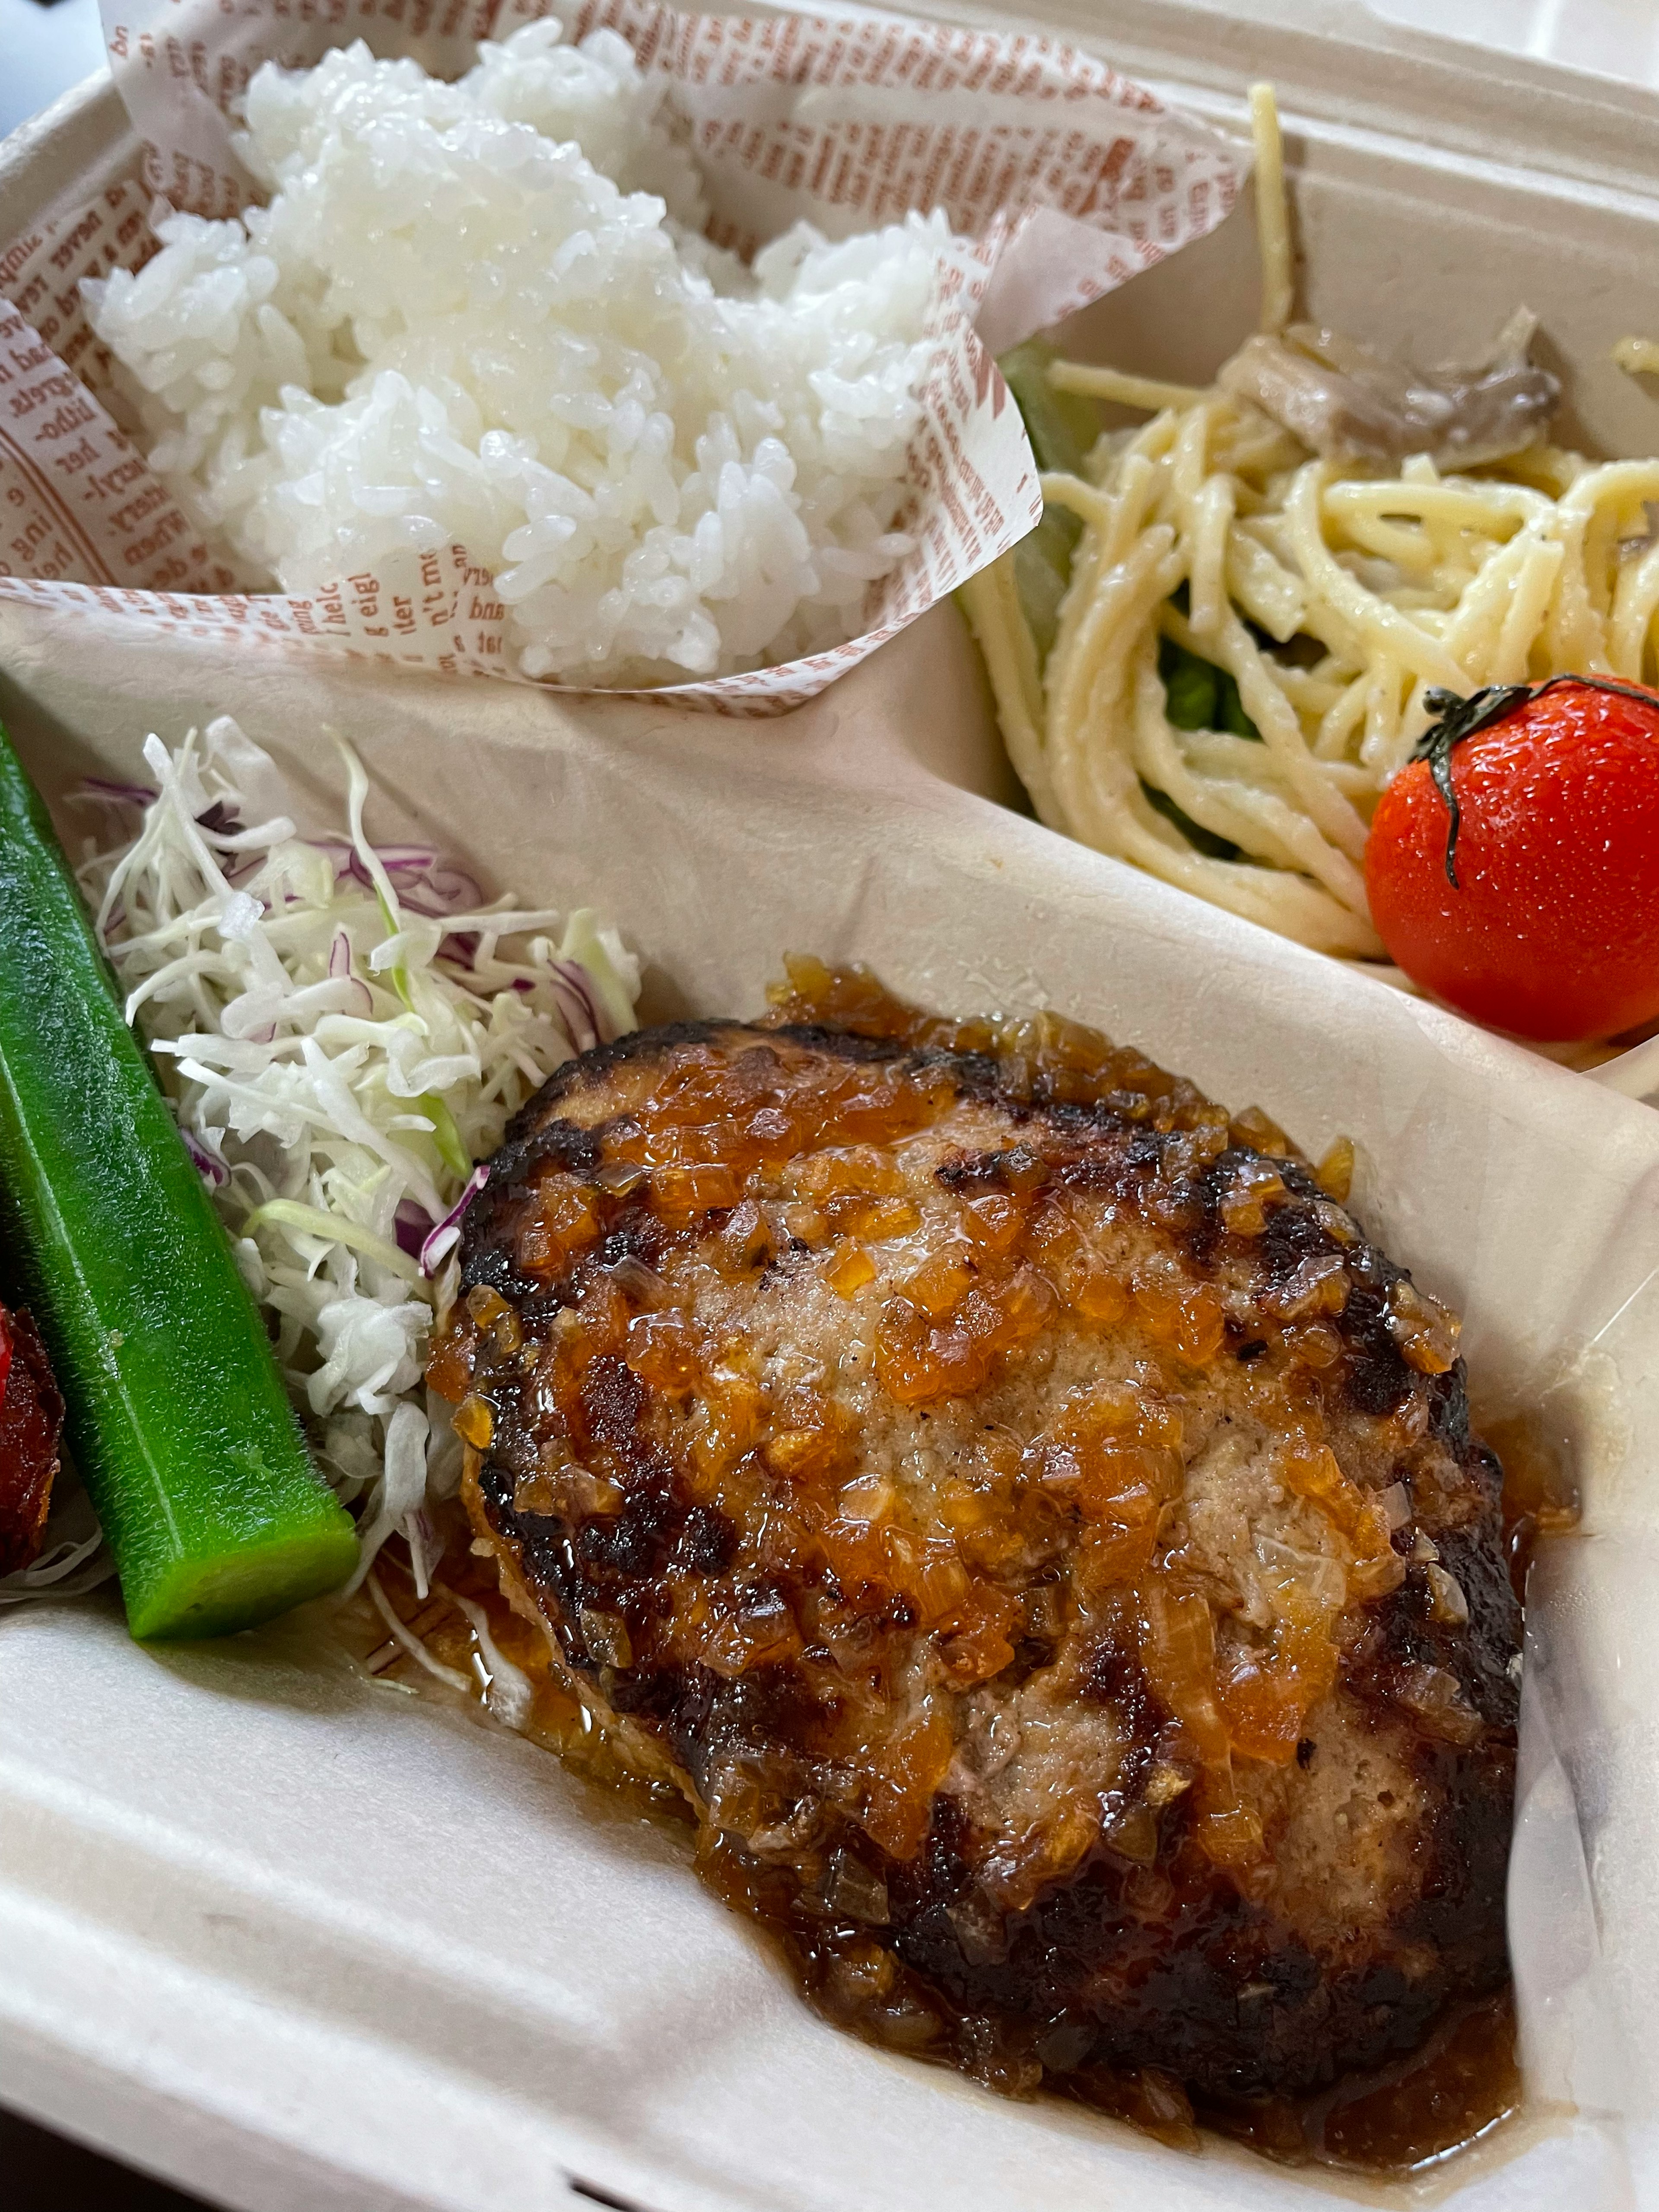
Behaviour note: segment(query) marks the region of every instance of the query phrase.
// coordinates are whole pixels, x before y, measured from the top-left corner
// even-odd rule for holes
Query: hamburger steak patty
[[[1014,2089],[1050,2076],[1080,2091],[1155,2068],[1210,2099],[1303,2092],[1413,2050],[1455,2001],[1502,1986],[1520,1615],[1504,1560],[1498,1462],[1469,1433],[1455,1321],[1370,1243],[1261,1115],[1234,1120],[1186,1083],[1055,1017],[951,1024],[901,1008],[864,974],[792,963],[796,990],[761,1024],[710,1021],[638,1032],[565,1066],[517,1118],[465,1224],[461,1293],[431,1368],[467,1446],[465,1496],[514,1605],[544,1626],[555,1657],[630,1767],[685,1792],[714,1879],[778,1929],[830,2015]]]

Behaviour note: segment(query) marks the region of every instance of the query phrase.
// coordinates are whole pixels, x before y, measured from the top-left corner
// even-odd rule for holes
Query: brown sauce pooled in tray
[[[1580,1501],[1565,1446],[1531,1413],[1476,1417],[1480,1433],[1498,1457],[1504,1468],[1503,1513],[1506,1549],[1513,1585],[1518,1596],[1524,1598],[1527,1575],[1540,1539],[1570,1534],[1579,1525]]]
[[[1049,2054],[1039,2040],[1040,2066],[990,2047],[966,2069],[989,2085],[1022,2094],[1048,2069],[1054,2091],[1117,2116],[1172,2144],[1196,2148],[1202,2124],[1279,2160],[1384,2175],[1418,2171],[1486,2132],[1520,2103],[1511,2002],[1508,1991],[1451,2008],[1423,2050],[1376,2074],[1352,2073],[1309,2096],[1192,2100],[1173,2076],[1153,2068],[1077,2067],[1083,2052]],[[840,1909],[831,1891],[804,1905],[799,1883],[718,1835],[705,1850],[700,1871],[733,1907],[760,1921],[787,1959],[802,1990],[825,2017],[874,2044],[918,2056],[941,2057],[951,2042],[960,2066],[963,2028],[977,2024],[861,1924],[884,1914]],[[501,1654],[535,1686],[523,1730],[612,1788],[624,1781],[630,1802],[684,1820],[687,1810],[668,1784],[650,1790],[631,1777],[561,1674],[543,1624],[515,1613],[497,1589],[489,1542],[472,1543],[457,1523],[441,1570],[459,1595],[484,1611]],[[811,1012],[833,1023],[854,1016],[864,1035],[890,1033],[949,1049],[985,1050],[975,1025],[937,1023],[887,1000],[866,977],[823,975]],[[422,1601],[404,1573],[387,1560],[381,1582],[390,1602],[437,1660],[487,1689],[486,1645],[441,1586]],[[1505,1502],[1510,1567],[1519,1584],[1534,1535],[1565,1523],[1559,1473],[1544,1456],[1514,1447],[1516,1468]],[[1293,1158],[1282,1134],[1257,1115],[1261,1128],[1234,1127],[1234,1139]],[[368,1656],[371,1669],[416,1680],[415,1666],[391,1644]],[[1318,1176],[1332,1198],[1340,1196],[1348,1160],[1333,1155]],[[1150,1070],[1182,1105],[1188,1090]],[[1160,1872],[1151,1865],[1128,1879],[1158,1885]],[[380,1641],[378,1626],[367,1631],[362,1648]]]

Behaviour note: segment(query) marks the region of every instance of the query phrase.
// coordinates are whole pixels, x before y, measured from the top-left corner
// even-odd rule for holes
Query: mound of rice
[[[939,214],[831,244],[804,224],[771,244],[746,271],[698,235],[705,211],[696,168],[621,38],[599,31],[570,49],[550,18],[481,48],[476,67],[453,85],[354,45],[303,72],[264,66],[250,83],[242,152],[271,197],[230,222],[167,213],[156,224],[163,248],[141,271],[84,285],[93,324],[132,380],[155,468],[198,520],[238,555],[250,581],[300,592],[454,541],[496,574],[522,672],[577,684],[653,684],[770,665],[856,635],[866,592],[909,548],[896,531],[920,386],[934,352],[943,266],[963,251]]]

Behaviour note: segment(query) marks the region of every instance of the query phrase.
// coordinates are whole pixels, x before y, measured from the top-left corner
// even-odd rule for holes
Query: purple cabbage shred
[[[189,1129],[181,1127],[180,1132],[185,1148],[210,1189],[219,1189],[229,1181],[229,1170],[205,1147]]]
[[[487,1164],[476,1165],[456,1203],[426,1237],[420,1249],[420,1264],[422,1275],[434,1277],[459,1237],[461,1219],[488,1181],[489,1170]]]
[[[419,1259],[424,1244],[434,1227],[431,1216],[416,1202],[406,1198],[399,1202],[394,1218],[395,1238],[398,1248],[409,1256]]]

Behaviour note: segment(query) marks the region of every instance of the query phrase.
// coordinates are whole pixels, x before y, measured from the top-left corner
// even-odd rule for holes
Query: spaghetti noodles
[[[1103,434],[1079,471],[1044,473],[1044,497],[1081,524],[1054,641],[1044,659],[1023,609],[1011,554],[964,587],[963,598],[985,654],[1011,756],[1045,823],[1279,933],[1332,953],[1380,961],[1383,951],[1368,912],[1361,862],[1372,807],[1431,718],[1424,695],[1578,672],[1650,683],[1659,677],[1659,459],[1598,464],[1547,444],[1453,475],[1418,453],[1391,474],[1310,447],[1236,390],[1198,390],[1060,362],[1049,372],[1054,386],[1152,411],[1144,428]],[[1254,94],[1265,331],[1278,332],[1291,313],[1292,265],[1277,118],[1270,91]],[[1188,655],[1237,689],[1231,726],[1176,726],[1168,683]]]

